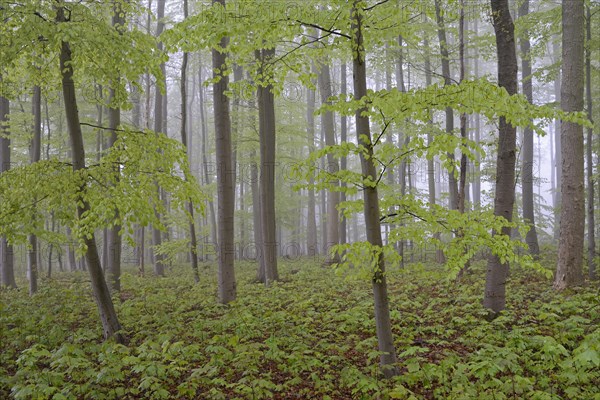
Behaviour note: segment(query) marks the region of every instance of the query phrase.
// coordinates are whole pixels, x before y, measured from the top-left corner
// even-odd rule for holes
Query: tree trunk
[[[395,361],[397,361],[391,326],[384,257],[380,253],[372,278],[376,327],[379,351],[381,352],[380,362],[384,376],[388,378],[400,374]],[[361,2],[354,0],[351,15],[351,24],[353,55],[353,73],[354,99],[361,99],[367,96],[366,71],[366,55],[363,43],[362,21],[363,17],[362,12],[358,7]],[[365,151],[360,153],[361,167],[363,178],[372,181],[377,180],[377,173],[373,157],[373,147],[370,129],[369,118],[363,114],[367,111],[365,107],[355,110],[357,142],[364,147]],[[380,249],[383,245],[381,231],[379,201],[377,186],[365,185],[363,192],[364,200],[364,212],[367,241],[373,246]]]
[[[533,155],[534,151],[533,132],[532,127],[525,127],[524,132],[522,151],[523,162],[521,171],[522,181],[523,220],[530,226],[526,236],[526,242],[532,255],[539,256],[539,247],[535,223],[534,204],[533,177]],[[522,85],[523,93],[529,102],[533,103],[532,73],[530,47],[529,32],[525,30],[520,42],[522,66]],[[519,9],[519,18],[527,16],[529,12],[529,0],[524,0]]]
[[[41,89],[38,85],[33,88],[32,104],[33,124],[32,128],[33,133],[30,148],[30,161],[32,164],[40,161],[41,157]],[[38,272],[39,268],[38,261],[38,253],[39,249],[37,236],[31,233],[28,237],[29,248],[28,249],[28,259],[27,263],[29,282],[29,294],[32,295],[36,293],[38,289]],[[37,218],[34,210],[33,219]]]
[[[346,63],[341,63],[341,84],[340,95],[345,98],[347,91],[347,67]],[[340,235],[339,240],[340,244],[345,244],[347,241],[347,220],[342,214],[340,217],[340,229],[339,231]],[[347,118],[345,115],[341,115],[340,141],[343,143],[347,141]],[[340,203],[345,202],[346,200],[346,195],[345,191],[346,183],[342,181],[341,185],[343,189],[340,193]],[[344,155],[340,161],[340,166],[341,170],[347,170],[347,159]]]
[[[199,87],[199,102],[200,118],[202,138],[201,139],[201,149],[202,167],[205,185],[210,185],[212,180],[209,171],[209,165],[207,153],[208,153],[208,136],[207,121],[205,115],[204,88],[202,76],[202,66],[200,66],[198,71]],[[217,229],[216,216],[213,199],[212,198],[208,201],[209,215],[210,219],[211,239],[213,245],[217,243]]]
[[[61,41],[60,68],[62,79],[62,88],[67,122],[71,145],[73,169],[75,172],[85,169],[85,154],[83,138],[79,117],[73,73],[72,55],[69,43]],[[91,235],[85,238],[87,267],[91,278],[91,283],[103,328],[105,339],[113,338],[119,343],[124,343],[124,338],[120,332],[121,328],[114,307],[103,273],[93,232]],[[89,205],[84,195],[85,189],[85,182],[80,188],[80,196],[77,207],[77,213],[79,220],[89,209]],[[57,8],[57,23],[64,23],[69,21],[65,18],[64,3],[60,2]]]
[[[340,262],[339,256],[335,253],[330,252],[332,247],[339,244],[339,226],[340,222],[337,207],[339,203],[339,192],[335,189],[327,190],[327,241],[325,251],[326,260],[324,261],[325,266]],[[326,58],[323,63],[319,63],[318,83],[322,106],[331,104],[329,99],[332,95],[330,68]],[[325,141],[325,146],[332,146],[336,144],[334,128],[334,116],[332,111],[326,111],[321,114],[321,127]],[[339,170],[339,165],[333,154],[327,154],[327,171],[331,174],[336,174]],[[339,185],[339,181],[332,178],[330,183],[336,187]]]
[[[188,137],[187,126],[188,120],[187,105],[187,77],[188,53],[184,51],[181,68],[181,140],[184,147],[185,147],[189,165],[191,165],[192,159],[191,161],[190,152],[188,146]],[[194,208],[192,203],[188,200],[186,207],[189,214],[190,254],[190,258],[193,276],[196,283],[200,281],[199,277],[196,233],[194,215]],[[188,0],[183,0],[184,21],[188,16]]]
[[[555,163],[556,179],[557,185],[553,197],[554,219],[554,235],[555,239],[558,239],[560,223],[560,211],[562,203],[561,189],[562,175],[562,141],[560,131],[561,133],[561,121],[557,118],[554,125],[555,145],[555,149],[554,153],[555,157]],[[559,70],[554,83],[555,102],[560,106],[561,102],[562,71]],[[559,42],[555,41],[553,44],[553,61],[557,62],[561,61],[559,53]]]
[[[516,151],[516,128],[509,124],[504,117],[500,117],[499,126],[499,141],[497,153],[496,172],[496,181],[494,203],[494,215],[504,217],[508,222],[512,221],[515,192],[514,194]],[[506,89],[509,95],[517,94],[517,64],[514,33],[514,25],[509,9],[508,0],[491,0],[493,23],[496,38],[498,67],[498,85]],[[490,312],[491,318],[505,309],[506,297],[506,282],[508,275],[508,263],[502,263],[496,255],[492,254],[488,260],[483,304]],[[506,227],[499,232],[494,232],[494,235],[510,235],[510,228]]]
[[[259,82],[257,90],[259,117],[260,155],[261,162],[259,191],[261,208],[262,252],[265,269],[265,284],[269,285],[273,280],[278,280],[277,261],[277,252],[275,200],[275,135],[276,131],[273,88],[272,84],[265,82]],[[267,64],[275,54],[275,49],[262,49],[260,53],[259,61],[260,65],[260,73],[263,78],[271,74],[268,68]]]
[[[10,135],[10,131],[2,125],[9,120],[10,108],[10,103],[8,99],[0,96],[0,132],[4,135],[0,135],[0,173],[10,170],[11,160]],[[8,244],[6,238],[2,237],[0,239],[0,286],[17,288],[14,274],[14,255],[13,246]],[[0,84],[2,84],[2,78],[0,75]],[[7,137],[2,136],[7,134]]]
[[[481,156],[479,152],[477,152],[474,164],[473,177],[473,182],[472,186],[473,190],[473,204],[475,209],[479,210],[481,206]],[[474,139],[477,146],[480,147],[480,136],[481,132],[480,115],[478,112],[474,117]],[[475,79],[479,78],[479,55],[476,49],[474,57],[474,75]],[[478,35],[478,19],[474,18],[474,31],[475,35]]]
[[[226,73],[226,54],[213,48],[212,53],[213,79],[217,80],[213,86],[213,94],[217,171],[218,209],[218,285],[219,301],[224,305],[236,299],[236,285],[234,267],[235,250],[234,245],[234,209],[235,191],[232,164],[231,125],[229,105],[229,99],[226,93],[228,89],[228,77]],[[229,41],[225,35],[220,41],[219,45],[221,49],[226,49]],[[213,4],[217,3],[225,8],[225,0],[213,0]]]
[[[312,174],[309,180],[308,197],[307,224],[307,255],[313,257],[319,254],[319,249],[316,219],[316,207],[315,192],[313,187],[314,183],[314,178]],[[311,154],[315,149],[314,143],[315,137],[315,121],[314,117],[315,105],[315,91],[309,88],[307,90],[307,109],[306,113],[307,123],[306,127],[307,135],[308,150]]]
[[[585,217],[584,202],[584,156],[583,127],[573,122],[562,121],[561,126],[562,161],[562,178],[560,182],[562,202],[566,207],[561,207],[558,254],[558,261],[554,284],[554,288],[558,290],[581,284],[583,280],[583,252]],[[562,62],[561,108],[564,112],[583,111],[584,67],[584,6],[583,1],[562,0]]]
[[[596,265],[595,226],[595,217],[594,213],[595,209],[594,175],[593,166],[593,128],[588,126],[587,131],[586,165],[587,163],[587,209],[588,231],[588,272],[590,280],[597,280]],[[587,7],[586,30],[588,46],[586,48],[586,91],[587,113],[589,120],[593,123],[592,101],[591,68],[591,53],[590,44],[592,39],[591,28],[592,22],[590,6],[588,3]]]
[[[154,248],[154,255],[153,259],[155,276],[164,276],[165,271],[164,255],[156,253],[156,248],[162,244],[162,234],[158,227],[153,226],[152,231],[152,244]],[[165,100],[163,95],[161,92],[157,82],[155,89],[155,95],[154,130],[158,135],[160,132],[165,133],[164,129],[164,108],[163,103]],[[160,36],[164,28],[164,22],[165,0],[157,0],[157,24],[156,37]],[[163,83],[166,83],[165,73],[166,75],[165,63],[161,63],[160,67],[163,75]],[[162,51],[163,47],[162,42],[158,42],[158,50]],[[160,187],[157,186],[158,197],[162,199]],[[157,218],[161,218],[160,217],[157,213]]]
[[[119,292],[120,290],[122,241],[120,224],[115,224],[107,230],[107,241],[108,247],[107,256],[107,264],[105,264],[105,272],[108,278],[108,282],[109,287],[112,292]],[[115,105],[113,103],[108,111],[110,135],[108,139],[108,147],[110,148],[114,146],[117,139],[117,130],[121,122],[121,109]],[[117,2],[114,7],[114,14],[112,18],[112,25],[121,35],[124,28],[125,22],[122,9]],[[115,175],[115,181],[120,180],[120,167],[116,166],[114,171]],[[110,98],[111,102],[115,100],[115,91],[112,87],[110,90]],[[115,210],[115,218],[119,218],[118,210]]]
[[[444,79],[444,85],[451,85],[450,63],[447,39],[444,20],[441,8],[440,7],[440,0],[435,0],[435,9],[438,28],[438,37],[440,45],[440,50],[442,70],[442,75]],[[455,168],[451,167],[448,173],[449,199],[449,209],[458,210],[458,187],[455,175]],[[447,107],[445,111],[446,117],[446,131],[449,135],[453,135],[454,125],[453,109],[451,107]],[[448,157],[452,160],[454,160],[454,153],[448,153]]]

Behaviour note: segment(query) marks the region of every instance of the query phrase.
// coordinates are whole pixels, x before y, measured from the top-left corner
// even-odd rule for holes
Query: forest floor
[[[589,286],[562,293],[553,292],[550,280],[530,271],[513,270],[508,284],[508,310],[489,323],[481,303],[484,279],[484,263],[479,263],[459,282],[448,278],[442,267],[415,265],[389,271],[389,290],[392,322],[401,375],[386,381],[380,377],[370,281],[353,269],[338,273],[305,260],[279,262],[282,280],[267,288],[253,281],[255,266],[245,262],[237,266],[238,299],[227,307],[216,303],[216,267],[208,266],[201,272],[201,283],[194,286],[191,271],[183,267],[169,269],[167,278],[142,277],[126,272],[122,279],[122,292],[115,299],[117,311],[129,341],[127,346],[101,341],[101,329],[86,273],[64,273],[42,282],[40,292],[30,299],[25,289],[0,291],[0,399],[294,399],[600,399],[600,291]]]

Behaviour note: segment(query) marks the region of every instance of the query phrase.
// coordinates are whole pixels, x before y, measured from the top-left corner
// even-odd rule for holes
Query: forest
[[[137,0],[0,0],[0,399],[600,399],[600,123],[600,42],[600,1],[594,0]]]

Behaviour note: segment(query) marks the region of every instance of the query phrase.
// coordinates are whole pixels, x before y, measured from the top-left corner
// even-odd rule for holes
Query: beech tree
[[[531,254],[537,255],[540,253],[535,222],[533,184],[534,180],[533,167],[533,154],[534,150],[533,137],[534,133],[532,127],[525,127],[523,132],[522,161],[521,176],[523,196],[523,219],[530,226],[525,239]],[[529,32],[526,28],[520,41],[521,59],[522,70],[521,72],[522,90],[529,102],[533,103],[533,78],[531,64],[531,60]],[[526,17],[529,13],[529,0],[525,0],[519,7],[519,18]]]
[[[516,127],[507,121],[506,117],[501,116],[499,120],[498,145],[496,167],[496,176],[494,202],[494,215],[502,217],[508,222],[512,221],[515,193],[514,189],[516,154]],[[514,26],[509,7],[508,0],[491,0],[492,20],[496,37],[498,68],[498,85],[506,90],[509,95],[517,94],[517,65],[514,30]],[[498,255],[492,254],[488,260],[483,305],[494,315],[505,309],[506,301],[506,283],[509,265],[506,261],[502,261]],[[495,235],[510,236],[510,227],[506,226],[499,232],[495,232]]]
[[[560,185],[561,199],[560,224],[558,246],[558,260],[554,283],[555,289],[560,290],[583,283],[583,253],[585,218],[584,161],[583,127],[579,124],[562,120],[560,129],[562,165]],[[584,31],[585,27],[584,6],[582,1],[562,0],[562,60],[561,109],[567,112],[583,111],[584,63]]]
[[[73,171],[77,173],[86,170],[84,142],[79,117],[73,72],[73,64],[71,48],[69,42],[61,40],[60,67],[62,79],[62,89],[65,112],[71,145]],[[113,338],[120,343],[124,343],[125,339],[121,332],[121,326],[116,314],[109,290],[103,272],[94,234],[90,232],[84,240],[86,248],[85,255],[94,293],[102,324],[105,338]],[[63,24],[69,21],[65,11],[65,3],[61,1],[57,7],[56,23]],[[77,211],[78,218],[82,218],[90,209],[89,203],[81,197],[78,202]],[[81,194],[86,190],[83,183],[79,190]]]
[[[226,53],[229,39],[224,34],[220,39],[218,47],[212,49],[212,62],[214,74],[213,94],[216,148],[218,200],[218,228],[217,239],[219,268],[218,270],[219,296],[219,301],[225,304],[236,299],[236,287],[234,267],[235,250],[234,245],[234,186],[231,135],[231,123],[229,105],[229,98],[226,93],[228,89],[228,77],[226,73]],[[225,7],[225,0],[213,0],[213,5],[218,3],[221,7]]]
[[[11,161],[10,134],[6,126],[10,112],[10,102],[8,98],[0,95],[0,173],[10,170]],[[5,237],[0,236],[0,284],[3,286],[16,288],[14,269],[14,253],[13,246],[9,244]],[[0,85],[4,84],[0,73]]]
[[[375,319],[379,350],[381,352],[380,361],[384,375],[390,377],[397,375],[399,371],[395,364],[397,360],[391,325],[386,273],[384,255],[382,251],[383,245],[381,230],[379,199],[376,182],[377,172],[373,157],[373,144],[371,135],[369,118],[365,115],[366,107],[359,107],[355,113],[357,142],[364,148],[360,154],[361,168],[364,185],[363,200],[364,207],[365,227],[368,241],[373,248],[374,266],[372,281],[375,309]],[[364,2],[356,0],[352,3],[351,22],[351,43],[353,58],[353,77],[354,97],[360,101],[367,96],[366,69],[366,56],[363,33]]]

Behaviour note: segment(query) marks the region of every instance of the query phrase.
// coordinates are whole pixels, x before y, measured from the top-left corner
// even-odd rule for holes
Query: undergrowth
[[[187,268],[174,268],[165,279],[123,274],[121,294],[115,297],[116,308],[130,343],[126,346],[101,341],[101,331],[86,274],[62,274],[57,279],[43,282],[39,293],[31,299],[25,290],[5,290],[0,293],[0,398],[26,399],[424,399],[600,399],[600,302],[598,289],[584,288],[567,293],[554,293],[548,280],[524,271],[513,271],[508,286],[508,309],[499,318],[487,323],[481,301],[483,286],[483,268],[476,268],[459,283],[445,278],[442,269],[417,265],[389,272],[389,290],[392,321],[401,375],[386,382],[380,375],[370,283],[351,275],[344,276],[301,260],[279,266],[284,280],[267,288],[253,282],[254,264],[238,264],[238,299],[227,307],[216,303],[216,272],[210,268],[203,272],[201,283],[195,286]]]

